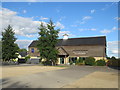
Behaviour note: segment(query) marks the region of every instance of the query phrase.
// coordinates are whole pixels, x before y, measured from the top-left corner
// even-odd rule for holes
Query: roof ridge
[[[84,37],[72,38],[67,38],[70,39],[80,39],[91,38],[98,38],[107,37],[105,36],[95,36],[91,37]],[[61,40],[60,38],[59,40]]]
[[[70,39],[79,39],[90,38],[98,38],[107,37],[105,36],[95,36],[91,37],[84,37],[72,38],[67,38]],[[35,41],[39,41],[37,40],[32,40]],[[60,38],[59,40],[61,40]]]

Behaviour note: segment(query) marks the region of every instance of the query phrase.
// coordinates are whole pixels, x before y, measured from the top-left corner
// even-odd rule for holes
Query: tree
[[[19,49],[18,52],[27,52],[27,50],[23,48],[24,49]]]
[[[2,32],[2,55],[3,61],[11,61],[9,60],[13,59],[17,57],[16,53],[18,50],[18,46],[15,42],[17,38],[15,38],[14,34],[15,36],[15,34],[12,27],[9,25],[8,26],[6,29],[3,29],[6,31]]]
[[[37,33],[39,34],[38,43],[37,47],[40,53],[40,57],[44,59],[45,59],[46,63],[49,62],[51,62],[53,66],[54,65],[58,62],[57,61],[58,52],[57,49],[55,47],[58,41],[58,37],[59,29],[56,30],[54,29],[55,27],[51,19],[48,24],[46,25],[48,26],[43,25],[43,23],[41,23],[39,28],[37,29],[41,30]]]
[[[117,59],[113,56],[112,55],[111,60],[115,60]]]

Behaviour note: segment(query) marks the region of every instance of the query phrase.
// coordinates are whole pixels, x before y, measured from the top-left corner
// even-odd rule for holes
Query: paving
[[[2,87],[5,88],[65,88],[63,87],[72,88],[70,87],[74,88],[78,88],[76,87],[82,88],[83,86],[80,87],[80,85],[79,84],[83,82],[85,80],[86,82],[84,83],[87,83],[87,80],[92,80],[89,78],[93,77],[98,76],[97,78],[96,79],[100,77],[103,79],[106,77],[113,77],[111,78],[115,80],[114,84],[118,84],[117,81],[118,70],[109,68],[105,66],[100,67],[98,66],[71,66],[68,68],[63,68],[56,70],[41,72],[31,73],[24,75],[22,75],[14,77],[9,77],[3,78],[2,83]],[[110,85],[110,80],[108,80],[106,81],[104,82],[107,83]],[[95,78],[93,82],[91,81],[91,83],[95,83]],[[113,75],[116,77],[111,76],[109,75]],[[101,76],[104,75],[105,74],[107,76]],[[76,83],[78,86],[75,86]],[[110,87],[105,87],[105,88],[109,88]],[[104,85],[102,87],[104,88]],[[118,85],[114,86],[117,87],[117,86]],[[81,81],[79,80],[82,79]],[[34,70],[33,68],[32,70]],[[99,76],[97,75],[101,75]],[[90,89],[90,86],[89,87]],[[94,87],[95,89],[95,86]]]

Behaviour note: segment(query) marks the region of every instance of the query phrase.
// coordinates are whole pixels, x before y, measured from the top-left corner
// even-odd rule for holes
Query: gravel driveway
[[[72,83],[76,82],[76,81],[85,77],[89,75],[90,75],[95,72],[112,73],[116,75],[115,79],[116,81],[117,73],[118,71],[114,69],[109,68],[105,66],[101,67],[93,66],[72,66],[68,68],[53,67],[55,68],[59,68],[56,70],[57,69],[52,70],[48,70],[44,71],[45,68],[41,69],[45,72],[40,72],[25,74],[21,74],[20,76],[16,77],[9,77],[4,78],[2,84],[4,89],[5,88],[22,88],[20,87],[25,88],[61,88],[65,86],[66,87]],[[33,71],[39,68],[35,68],[29,66],[29,70],[33,70]],[[105,82],[108,83],[110,86],[110,81],[107,81],[109,82]],[[105,74],[109,76],[111,74]],[[50,69],[50,67],[47,68]],[[24,72],[26,71],[24,70],[23,70]],[[103,79],[105,78],[103,77],[102,77]],[[39,67],[40,69],[40,66],[38,66]],[[111,75],[110,77],[112,77]],[[117,84],[117,81],[116,82]],[[104,89],[104,86],[103,87]]]

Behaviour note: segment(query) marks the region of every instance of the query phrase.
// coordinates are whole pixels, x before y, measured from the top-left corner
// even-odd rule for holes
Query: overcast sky
[[[15,42],[17,42],[21,48],[27,48],[30,43],[38,38],[38,31],[40,30],[36,29],[39,27],[41,21],[44,22],[45,25],[49,20],[51,18],[56,26],[56,28],[60,28],[61,30],[59,34],[60,37],[58,38],[62,38],[62,35],[66,33],[70,35],[68,36],[71,38],[85,37],[100,36],[106,36],[107,38],[107,55],[110,56],[114,56],[118,57],[118,29],[118,22],[120,19],[120,17],[118,17],[118,3],[116,2],[3,2],[2,5],[0,12],[0,15],[2,12],[2,16],[0,16],[0,20],[2,20],[2,27],[0,30],[1,33],[4,28],[6,28],[9,23],[13,28],[15,30],[16,36],[19,39]]]

